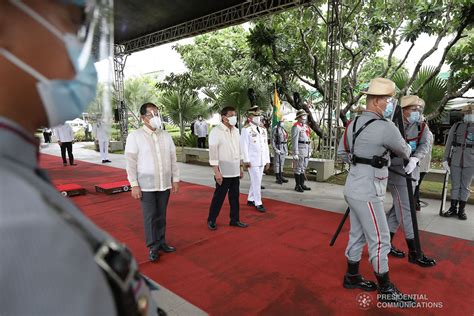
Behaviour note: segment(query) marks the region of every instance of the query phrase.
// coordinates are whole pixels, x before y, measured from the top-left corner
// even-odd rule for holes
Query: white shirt
[[[74,139],[74,133],[70,125],[66,124],[64,124],[54,128],[54,133],[58,140],[58,141],[63,142],[72,142]]]
[[[107,130],[106,125],[103,123],[95,123],[92,128],[92,133],[97,140],[102,141],[108,141],[109,139],[109,134]]]
[[[158,129],[154,131],[145,126],[129,134],[126,144],[125,153],[127,165],[126,168],[128,179],[131,186],[140,186],[142,191],[164,191],[170,189],[173,182],[179,182],[179,172],[176,157],[176,149],[171,137],[166,131]]]
[[[204,121],[199,121],[199,120],[195,122],[194,127],[194,132],[196,136],[200,138],[205,137],[207,136],[208,132],[208,124]]]
[[[239,137],[239,132],[237,128],[233,127],[230,129],[222,123],[221,123],[212,129],[209,135],[209,155],[210,159],[209,162],[211,166],[218,166],[223,177],[227,178],[240,176],[240,165],[241,157]]]
[[[264,127],[258,127],[254,124],[250,124],[245,126],[242,130],[242,134],[240,140],[242,154],[243,160],[246,163],[250,162],[251,165],[258,167],[264,166],[268,163],[270,163],[270,157],[269,152],[267,132]]]

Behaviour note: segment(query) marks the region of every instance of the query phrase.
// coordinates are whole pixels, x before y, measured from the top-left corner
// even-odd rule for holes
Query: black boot
[[[305,175],[303,174],[300,175],[301,187],[304,188],[302,189],[306,191],[306,190],[308,191],[312,189],[308,187],[304,184],[305,180]]]
[[[390,282],[389,276],[389,272],[385,272],[387,273],[379,274],[375,273],[378,282],[379,302],[388,302],[392,303],[398,307],[404,308],[412,306],[416,303],[414,299],[405,294],[404,294],[397,289],[394,284]]]
[[[359,262],[353,262],[348,260],[348,267],[347,272],[344,277],[343,283],[343,287],[349,289],[353,289],[357,288],[366,291],[374,291],[377,289],[377,285],[374,282],[366,280],[359,273]]]
[[[406,239],[409,251],[408,256],[408,262],[416,264],[422,267],[431,267],[435,265],[436,265],[436,261],[433,259],[426,257],[422,252],[418,253],[416,250],[415,244],[415,240],[413,239]]]
[[[398,258],[403,258],[405,257],[405,253],[401,250],[398,249],[394,247],[392,242],[394,234],[395,233],[390,232],[391,242],[391,248],[389,254],[390,256]]]
[[[457,214],[457,208],[458,200],[451,200],[451,204],[450,208],[446,212],[441,215],[444,217],[449,217],[456,216]]]
[[[299,174],[294,174],[295,182],[296,183],[295,187],[295,191],[300,192],[304,192],[304,189],[301,187],[300,176]]]
[[[283,182],[281,178],[281,173],[275,173],[276,179],[275,183],[276,182],[278,184],[283,184]]]
[[[458,218],[461,220],[467,220],[467,216],[465,212],[465,209],[466,201],[459,201]]]
[[[287,183],[290,181],[284,177],[282,172],[281,174],[280,172],[280,178],[283,183]]]

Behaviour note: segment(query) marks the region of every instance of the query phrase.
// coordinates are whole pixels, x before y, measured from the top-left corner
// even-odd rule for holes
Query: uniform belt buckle
[[[136,271],[136,268],[133,264],[133,260],[131,256],[127,263],[128,270],[125,275],[121,276],[121,274],[113,268],[109,262],[113,259],[111,255],[117,254],[115,255],[122,256],[125,261],[125,258],[123,252],[125,248],[116,242],[112,240],[106,240],[99,248],[96,253],[94,257],[95,261],[116,284],[125,292],[130,288],[133,277]]]

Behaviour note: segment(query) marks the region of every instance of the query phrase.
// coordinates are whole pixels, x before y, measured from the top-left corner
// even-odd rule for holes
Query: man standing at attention
[[[61,154],[64,166],[67,166],[66,151],[68,155],[70,165],[75,165],[74,160],[73,151],[74,133],[70,125],[66,123],[62,124],[63,125],[58,126],[54,129],[54,133],[57,139],[58,139],[58,143],[61,149]]]
[[[94,136],[98,142],[102,163],[108,163],[112,162],[108,159],[109,141],[109,134],[107,130],[107,125],[103,121],[101,118],[98,118],[96,123],[94,125],[92,131]]]
[[[221,109],[221,123],[213,128],[209,136],[209,150],[210,164],[213,168],[216,187],[210,207],[207,223],[210,230],[217,230],[216,221],[225,198],[228,192],[228,196],[230,207],[230,221],[229,225],[242,228],[248,227],[248,225],[240,221],[239,214],[239,194],[240,180],[243,176],[243,172],[241,160],[240,142],[239,131],[235,126],[237,122],[236,110],[232,107],[228,106]]]
[[[168,245],[165,238],[166,222],[166,211],[171,189],[177,194],[179,187],[179,172],[176,157],[176,148],[170,135],[162,129],[162,123],[157,106],[152,103],[144,103],[140,109],[140,114],[144,124],[142,128],[134,131],[128,136],[125,151],[128,179],[132,188],[132,197],[141,200],[144,222],[146,244],[149,249],[149,260],[153,262],[159,260],[159,249],[168,254],[177,250],[173,247]]]
[[[258,106],[254,106],[247,111],[247,124],[243,127],[240,141],[243,161],[247,168],[250,176],[251,184],[249,191],[247,204],[250,206],[255,206],[256,210],[260,212],[265,212],[261,197],[261,188],[263,172],[268,170],[270,161],[267,132],[265,127],[261,125],[261,114]]]
[[[208,134],[208,125],[206,121],[204,121],[202,116],[198,116],[198,120],[195,122],[194,127],[194,132],[195,134],[198,138],[198,148],[206,148],[206,138]]]

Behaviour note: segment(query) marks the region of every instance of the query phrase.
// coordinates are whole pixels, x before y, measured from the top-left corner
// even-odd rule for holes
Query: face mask
[[[150,119],[149,123],[153,128],[158,129],[162,129],[162,124],[161,120],[158,116],[154,116],[154,117]]]
[[[394,108],[394,106],[393,101],[390,101],[388,102],[383,114],[384,118],[390,118],[392,115]]]
[[[257,125],[260,125],[261,121],[261,118],[259,117],[253,117],[252,121],[255,125],[259,126]]]
[[[409,117],[408,118],[408,122],[412,124],[420,121],[420,117],[421,117],[420,113],[416,111],[417,112],[411,112]]]
[[[306,123],[307,121],[307,116],[303,116],[302,115],[301,120],[302,123]]]
[[[80,65],[80,55],[83,50],[84,45],[79,41],[77,37],[71,34],[63,34],[55,27],[35,12],[30,9],[26,9],[22,6],[18,4],[18,8],[37,21],[49,31],[63,41],[67,50],[70,59],[74,67],[76,74],[75,78],[71,80],[50,80],[41,74],[4,48],[0,48],[0,54],[33,77],[38,80],[37,89],[40,96],[49,121],[49,126],[56,126],[61,124],[65,121],[79,117],[84,112],[91,101],[95,98],[97,85],[97,75],[92,58],[89,58],[85,65]]]
[[[197,119],[200,121],[204,120],[200,117],[200,118]]]
[[[237,117],[235,116],[231,116],[233,117],[229,117],[228,120],[230,125],[235,126],[237,122]]]
[[[464,121],[470,123],[474,122],[474,114],[470,113],[472,114],[465,114],[464,117]]]

